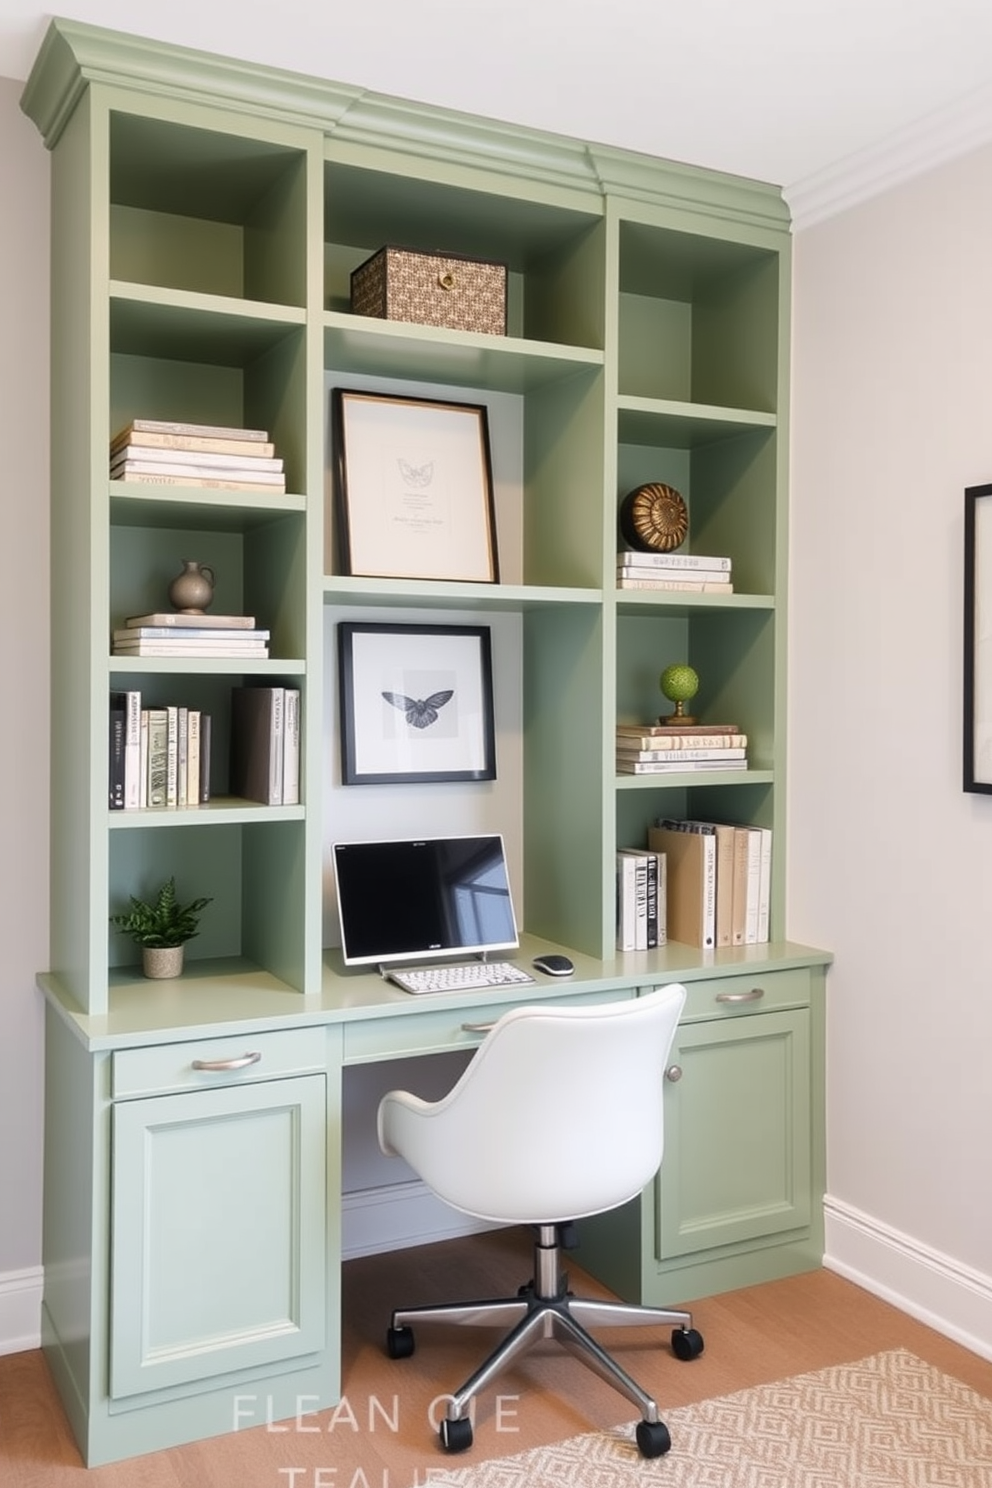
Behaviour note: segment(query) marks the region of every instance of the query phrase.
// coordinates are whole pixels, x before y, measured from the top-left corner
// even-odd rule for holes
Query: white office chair
[[[394,1310],[386,1348],[392,1358],[410,1357],[414,1350],[413,1323],[430,1322],[511,1326],[502,1343],[450,1399],[439,1435],[446,1451],[463,1451],[473,1444],[469,1407],[473,1398],[534,1341],[555,1336],[642,1411],[635,1438],[643,1457],[658,1457],[672,1444],[655,1402],[590,1335],[585,1325],[674,1325],[671,1342],[678,1359],[696,1358],[704,1344],[688,1313],[572,1296],[561,1263],[562,1240],[573,1220],[610,1210],[634,1198],[657,1172],[663,1155],[663,1090],[665,1065],[686,994],[677,984],[637,999],[590,1006],[538,1005],[511,1010],[496,1023],[449,1094],[432,1104],[402,1090],[386,1093],[378,1108],[379,1143],[384,1153],[402,1156],[436,1194],[460,1211],[487,1220],[536,1227],[534,1278],[512,1298]]]

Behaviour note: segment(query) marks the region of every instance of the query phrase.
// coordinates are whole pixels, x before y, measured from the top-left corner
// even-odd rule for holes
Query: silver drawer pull
[[[262,1056],[260,1052],[246,1052],[243,1056],[222,1060],[194,1060],[191,1065],[194,1070],[210,1072],[224,1072],[233,1071],[245,1068],[260,1062]]]
[[[666,1069],[665,1074],[665,1078],[672,1083],[678,1083],[681,1079],[683,1075],[683,1070],[681,1066],[677,1064],[673,1064]]]
[[[461,1025],[462,1031],[473,1033],[487,1033],[495,1027],[495,1021],[482,1023],[464,1023]]]
[[[716,1001],[726,1003],[739,1003],[759,1001],[764,995],[764,989],[760,987],[755,987],[746,992],[734,993],[723,992],[716,995]]]

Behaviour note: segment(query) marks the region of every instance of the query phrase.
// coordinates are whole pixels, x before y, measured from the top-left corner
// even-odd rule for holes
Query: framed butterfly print
[[[499,577],[487,408],[481,405],[335,388],[331,395],[332,452],[341,572],[358,576],[496,583]]]
[[[480,781],[496,779],[491,640],[490,627],[344,622],[338,624],[341,778],[344,785],[455,781]]]

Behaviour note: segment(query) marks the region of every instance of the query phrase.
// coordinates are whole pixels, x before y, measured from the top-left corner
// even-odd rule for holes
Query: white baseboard
[[[828,1196],[825,1202],[825,1248],[824,1265],[986,1359],[992,1360],[992,1276],[972,1270],[942,1253],[929,1249],[905,1234],[885,1226],[868,1215]]]
[[[39,1266],[0,1274],[0,1354],[10,1354],[40,1347],[41,1314],[43,1269]]]
[[[475,1221],[444,1204],[420,1180],[350,1192],[343,1196],[342,1235],[342,1253],[345,1260],[480,1232],[499,1227],[483,1221]]]

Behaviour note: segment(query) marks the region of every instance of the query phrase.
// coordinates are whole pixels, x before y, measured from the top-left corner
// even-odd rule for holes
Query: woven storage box
[[[351,273],[351,306],[353,313],[384,319],[499,335],[506,335],[506,265],[457,255],[441,255],[387,245]]]

